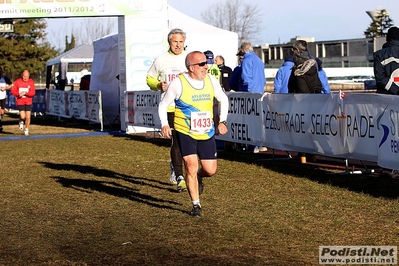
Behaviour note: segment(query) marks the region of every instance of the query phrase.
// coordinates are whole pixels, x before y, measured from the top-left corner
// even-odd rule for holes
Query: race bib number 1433
[[[209,112],[192,112],[191,115],[191,130],[197,132],[208,132],[211,130],[212,126],[212,122],[211,113]]]

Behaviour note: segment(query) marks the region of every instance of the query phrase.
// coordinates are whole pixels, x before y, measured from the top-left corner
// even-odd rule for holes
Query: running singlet
[[[174,129],[183,134],[190,135],[193,139],[200,140],[206,140],[212,137],[215,132],[213,120],[213,110],[214,88],[208,75],[206,75],[203,88],[199,89],[193,88],[184,75],[177,76],[181,80],[182,88],[182,93],[179,99],[175,101],[175,112]]]

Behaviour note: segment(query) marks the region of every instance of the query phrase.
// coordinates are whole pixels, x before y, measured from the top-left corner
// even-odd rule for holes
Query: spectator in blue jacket
[[[322,86],[321,94],[330,94],[331,92],[328,81],[328,78],[325,72],[322,68],[322,61],[318,58],[314,59],[316,60],[318,67],[318,76],[321,82]]]
[[[240,50],[244,53],[243,60],[241,64],[241,73],[242,87],[243,91],[248,92],[259,93],[263,94],[266,81],[264,70],[264,64],[262,60],[254,53],[253,48],[251,43],[244,41],[241,45]]]
[[[242,86],[241,75],[241,63],[243,59],[244,53],[241,51],[240,51],[236,54],[237,58],[238,64],[234,69],[231,75],[231,77],[229,81],[230,90],[235,91],[242,91],[242,88],[239,86]]]
[[[263,94],[266,81],[264,69],[264,64],[262,60],[254,53],[253,48],[251,43],[245,41],[240,45],[240,50],[243,54],[243,59],[241,63],[241,77],[240,82],[241,86],[239,86],[240,90],[244,92],[258,93]],[[267,148],[262,146],[261,147],[250,145],[249,146],[250,150],[253,148],[254,153],[264,152],[267,151]]]
[[[274,79],[274,93],[288,93],[288,83],[294,64],[293,56],[292,55],[288,55],[284,58],[284,62],[282,66],[278,70]]]

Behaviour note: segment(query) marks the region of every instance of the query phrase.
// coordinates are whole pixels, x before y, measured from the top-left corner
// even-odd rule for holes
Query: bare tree
[[[98,18],[89,18],[68,20],[68,23],[65,23],[56,30],[50,30],[47,40],[60,52],[65,51],[65,44],[66,38],[70,38],[75,37],[75,45],[80,45],[86,43],[92,44],[93,41],[99,38],[112,33],[112,32],[116,31],[117,25],[117,20],[112,18],[96,17]]]
[[[227,30],[235,32],[238,34],[239,44],[244,40],[248,40],[254,43],[259,41],[258,31],[259,33],[262,20],[262,14],[257,6],[258,5],[251,5],[246,3],[242,0],[227,0],[224,2],[215,3],[207,8],[201,15],[203,21],[211,25]]]
[[[99,17],[101,18],[85,18],[80,28],[74,27],[73,31],[73,35],[77,37],[77,43],[80,44],[87,43],[92,44],[94,40],[102,37],[112,33],[115,27],[116,21],[109,18],[105,18]]]
[[[60,54],[65,48],[65,39],[69,36],[64,34],[70,31],[65,26],[69,24],[64,24],[61,26],[56,30],[50,30],[47,35],[46,38],[47,42],[49,42]]]

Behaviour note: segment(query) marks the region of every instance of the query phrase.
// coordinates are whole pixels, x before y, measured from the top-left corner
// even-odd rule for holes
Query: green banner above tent
[[[131,14],[146,12],[161,11],[166,1],[158,0],[104,0],[100,1],[96,0],[0,0],[0,18],[45,18],[68,17],[115,16],[121,16]]]

